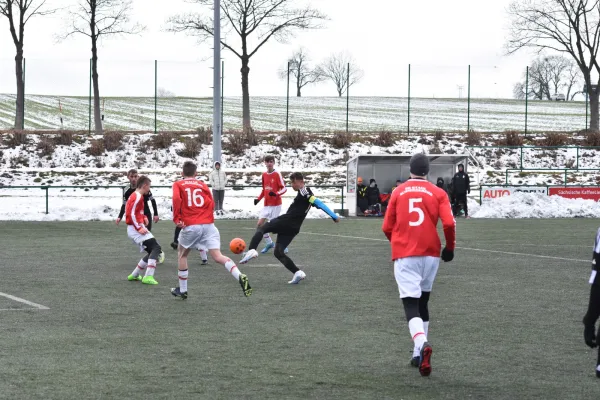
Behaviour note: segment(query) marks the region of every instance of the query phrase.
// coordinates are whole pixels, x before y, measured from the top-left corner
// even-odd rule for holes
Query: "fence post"
[[[468,69],[468,123],[467,132],[471,131],[470,130],[470,99],[471,79],[471,67],[469,64]]]
[[[221,68],[221,117],[221,131],[223,131],[223,126],[224,116],[223,118],[224,112],[224,61],[222,61]]]
[[[49,186],[45,187],[45,194],[46,212],[44,213],[48,214],[49,212],[49,196],[48,192]]]
[[[349,96],[350,76],[350,63],[348,63],[347,68],[347,87],[346,92],[347,96],[346,113],[346,131],[348,134],[349,130]]]
[[[286,132],[290,131],[289,130],[289,95],[290,75],[290,61],[288,61],[287,70],[287,86],[286,105]]]
[[[576,169],[579,170],[579,146],[577,146],[576,149]]]
[[[520,146],[520,168],[522,171],[523,167],[523,146]]]
[[[89,122],[88,133],[91,134],[91,113],[92,107],[91,103],[92,91],[92,60],[90,57],[89,76],[89,99],[88,97],[89,103]]]
[[[155,82],[154,87],[155,85],[154,98],[154,132],[156,135],[157,131],[157,60],[155,60],[155,65],[154,72]]]
[[[341,209],[344,210],[344,186],[341,186]]]
[[[480,205],[482,205],[482,198],[483,194],[484,186],[480,186]]]
[[[505,172],[505,185],[508,185],[508,173],[509,169],[507,168]]]
[[[526,88],[525,107],[525,135],[527,135],[528,123],[528,90],[529,66],[527,66],[526,71]]]
[[[408,67],[408,106],[407,125],[407,135],[410,135],[410,109],[411,89],[411,64],[409,64]]]
[[[22,78],[23,82],[23,110],[22,123],[23,131],[25,128],[25,93],[26,73],[26,58],[23,58],[23,74]]]
[[[567,183],[567,169],[565,169],[564,172],[564,184],[566,187]]]

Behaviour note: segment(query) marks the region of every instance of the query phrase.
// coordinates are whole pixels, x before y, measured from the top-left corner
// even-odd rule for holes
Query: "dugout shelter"
[[[398,179],[405,181],[410,178],[410,172],[409,163],[412,155],[376,154],[366,154],[356,156],[347,161],[347,181],[346,185],[348,205],[348,216],[357,216],[357,178],[361,177],[367,187],[371,178],[375,179],[381,193],[390,193],[395,186]],[[465,172],[468,172],[468,162],[471,156],[467,154],[428,154],[430,165],[428,180],[435,184],[440,176],[444,179],[446,187],[458,169],[458,164],[463,164]]]

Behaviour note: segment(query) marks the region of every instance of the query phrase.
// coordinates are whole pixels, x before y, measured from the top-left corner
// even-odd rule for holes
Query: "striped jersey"
[[[287,221],[291,227],[299,229],[312,205],[310,201],[313,196],[314,196],[310,188],[304,187],[299,189],[297,194],[293,202],[290,206],[285,214],[281,215],[278,219]]]
[[[274,170],[271,172],[266,172],[262,174],[262,185],[263,189],[261,193],[258,198],[259,201],[264,198],[264,206],[278,206],[282,204],[281,196],[287,191],[282,175],[279,171]],[[275,192],[277,196],[272,196],[268,193]]]
[[[144,222],[144,205],[145,203],[143,195],[136,191],[129,196],[126,205],[126,221],[127,225],[132,225],[138,231],[145,227]]]

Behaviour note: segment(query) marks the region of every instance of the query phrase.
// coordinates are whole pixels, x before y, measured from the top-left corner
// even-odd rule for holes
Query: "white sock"
[[[235,279],[239,279],[239,277],[241,274],[241,273],[235,264],[230,258],[225,264],[225,268],[232,274]]]
[[[409,322],[409,328],[411,336],[414,342],[415,347],[420,350],[427,339],[426,335],[424,331],[424,324],[422,318],[416,317],[418,318],[412,318]]]
[[[269,234],[268,233],[263,236],[263,237],[265,240],[267,244],[272,244],[273,242]]]
[[[207,259],[208,259],[206,250],[202,249],[199,250],[201,258],[203,261],[207,261]]]
[[[132,273],[133,276],[135,277],[139,276],[144,269],[146,269],[147,265],[147,264],[142,258]]]
[[[413,351],[413,357],[417,357],[420,356],[420,347],[417,347],[416,342]],[[426,338],[428,335],[428,333],[429,321],[424,321],[423,323],[424,331]]]
[[[598,364],[596,370],[599,371],[600,371],[600,364]]]
[[[179,283],[180,291],[181,293],[187,292],[187,283],[188,275],[188,271],[187,269],[185,270],[178,270]]]
[[[148,262],[148,264],[146,270],[145,276],[153,276],[155,271],[157,261],[153,259],[149,259]]]

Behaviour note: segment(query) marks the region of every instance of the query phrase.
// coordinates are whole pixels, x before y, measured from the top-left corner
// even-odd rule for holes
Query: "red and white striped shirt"
[[[145,215],[144,214],[144,196],[137,191],[135,191],[128,199],[126,205],[126,221],[127,225],[132,225],[138,231],[145,227],[144,222]]]
[[[283,178],[280,172],[274,170],[270,173],[266,172],[262,174],[262,183],[263,189],[261,193],[258,198],[259,201],[264,198],[264,206],[277,206],[282,204],[281,196],[287,191]],[[270,191],[276,193],[276,196],[269,196]]]

